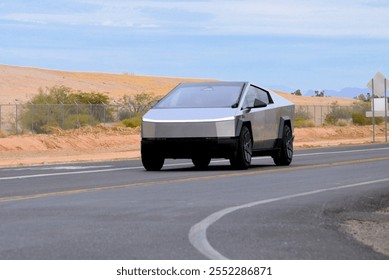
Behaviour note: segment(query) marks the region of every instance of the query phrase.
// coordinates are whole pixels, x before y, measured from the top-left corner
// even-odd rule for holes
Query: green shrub
[[[324,122],[325,125],[336,125],[336,124],[338,120],[334,115],[330,114],[328,114],[325,119]]]
[[[327,115],[324,121],[324,125],[333,125],[346,126],[347,124],[347,120],[349,120],[352,118],[353,108],[352,108],[348,106],[341,106],[336,103],[338,102],[333,102],[330,107],[330,111]]]
[[[378,125],[382,124],[384,122],[384,118],[382,117],[375,117],[374,120],[375,120],[375,124]],[[366,124],[372,125],[372,122],[373,118],[368,118],[368,123]]]
[[[62,86],[56,86],[39,90],[38,94],[33,97],[25,107],[20,115],[21,127],[37,133],[47,133],[44,128],[46,126],[58,127],[64,129],[68,129],[77,128],[86,125],[95,125],[103,121],[112,120],[113,116],[112,110],[108,109],[106,105],[109,105],[109,97],[104,94],[96,92],[85,92],[75,91],[70,88]]]
[[[303,118],[296,118],[294,124],[296,128],[313,127],[315,126],[314,122],[311,120],[307,120]]]
[[[142,116],[137,116],[127,119],[122,120],[122,124],[126,126],[127,127],[131,127],[133,128],[141,126],[142,118]]]
[[[351,119],[352,114],[353,110],[354,109],[349,106],[341,106],[336,103],[338,102],[335,102],[331,104],[330,111],[330,115],[337,120],[342,119]]]
[[[78,128],[89,125],[92,126],[94,126],[98,124],[99,122],[92,116],[88,114],[83,114],[75,115],[77,114],[74,114],[67,116],[64,122],[64,129],[71,129]]]
[[[364,114],[360,113],[353,113],[352,116],[352,122],[355,126],[356,125],[362,126],[367,124],[367,119]]]
[[[353,124],[362,126],[365,125],[372,125],[373,118],[369,118],[364,115],[365,114],[359,113],[353,113],[352,116],[352,120]],[[383,123],[384,122],[384,118],[380,117],[375,117],[374,119],[376,124],[378,125]]]

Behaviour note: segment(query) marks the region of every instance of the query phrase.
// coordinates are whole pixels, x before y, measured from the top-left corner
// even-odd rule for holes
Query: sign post
[[[387,115],[388,107],[387,90],[387,80],[385,77],[384,84],[384,89],[385,89],[384,93],[385,103],[385,142],[388,143],[387,128]]]
[[[387,89],[386,82],[386,78],[382,73],[378,72],[376,74],[367,85],[372,91],[372,114],[373,120],[372,118],[373,130],[373,144],[375,141],[375,117],[374,98],[375,96],[382,97],[383,94],[385,97],[385,128],[385,141],[388,142],[387,135],[387,102],[386,87]]]

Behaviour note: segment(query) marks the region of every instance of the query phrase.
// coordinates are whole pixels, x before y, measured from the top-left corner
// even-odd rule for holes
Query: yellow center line
[[[328,163],[290,167],[277,168],[264,170],[247,171],[205,176],[176,179],[142,182],[128,184],[90,188],[57,192],[53,192],[21,196],[16,196],[0,198],[0,203],[35,199],[56,196],[61,196],[78,194],[101,191],[114,190],[133,187],[138,187],[154,185],[171,184],[186,182],[191,182],[195,181],[216,179],[234,177],[262,174],[301,170],[308,169],[313,169],[327,167],[331,167],[347,165],[358,164],[381,161],[389,160],[389,157],[381,157],[377,158],[361,159],[357,160]]]

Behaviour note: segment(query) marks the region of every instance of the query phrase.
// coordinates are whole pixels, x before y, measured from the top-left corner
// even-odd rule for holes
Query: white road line
[[[126,170],[130,170],[143,169],[143,166],[138,166],[134,167],[112,168],[105,169],[89,170],[66,172],[49,173],[28,175],[13,176],[0,178],[0,181],[20,179],[36,178],[47,177],[59,176],[70,175],[84,174],[105,172],[109,172]],[[321,155],[338,154],[347,153],[351,153],[372,151],[389,150],[389,146],[385,148],[365,149],[355,150],[341,151],[327,152],[311,153],[299,154],[295,154],[294,157],[299,157]],[[165,164],[165,167],[185,166],[193,164],[191,162],[187,162],[187,163]],[[215,160],[211,163],[219,163],[228,162],[228,160]],[[256,161],[259,160],[267,159],[270,157],[260,157],[252,159]],[[80,169],[85,169],[85,167],[80,166]]]
[[[123,168],[114,168],[108,169],[88,170],[69,172],[49,173],[41,174],[25,175],[6,177],[0,178],[0,181],[5,180],[24,179],[30,178],[49,177],[53,176],[72,175],[78,174],[97,173],[106,172],[117,171],[135,169],[139,169],[143,167],[127,167]]]
[[[353,150],[342,151],[324,152],[311,153],[301,154],[295,154],[293,155],[294,157],[307,156],[323,155],[336,154],[353,153],[360,152],[377,151],[385,150],[389,150],[389,147],[387,147],[385,148],[365,149]]]
[[[142,166],[136,166],[134,167],[113,168],[107,169],[88,170],[76,171],[68,172],[46,173],[42,174],[24,175],[16,176],[4,177],[0,177],[0,181],[5,180],[23,179],[34,178],[46,177],[59,176],[69,175],[86,174],[92,173],[109,172],[116,171],[129,170],[144,169],[144,167]],[[167,167],[176,166],[190,165],[191,163],[187,162],[189,163],[168,164],[163,165]]]
[[[205,256],[210,259],[219,260],[224,260],[229,259],[220,253],[215,249],[211,246],[207,238],[207,229],[213,224],[223,217],[233,212],[243,209],[252,207],[271,203],[289,199],[301,197],[327,192],[363,186],[377,183],[388,182],[389,178],[384,179],[376,180],[352,184],[317,190],[306,192],[283,196],[270,199],[262,200],[249,203],[238,206],[232,207],[227,208],[212,214],[193,226],[191,228],[188,235],[190,243],[201,253]]]

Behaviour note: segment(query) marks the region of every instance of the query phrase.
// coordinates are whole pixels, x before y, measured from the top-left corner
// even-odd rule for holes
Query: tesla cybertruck
[[[165,159],[191,159],[195,167],[199,169],[207,168],[212,158],[224,158],[229,160],[234,169],[246,169],[250,166],[252,157],[261,156],[271,156],[276,165],[288,165],[292,162],[293,152],[293,144],[294,104],[273,92],[257,86],[248,82],[205,82],[203,83],[181,83],[156,104],[143,116],[142,123],[141,157],[144,168],[150,171],[159,171],[163,166]]]

